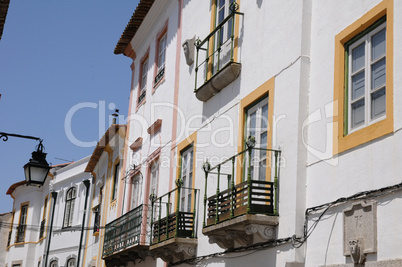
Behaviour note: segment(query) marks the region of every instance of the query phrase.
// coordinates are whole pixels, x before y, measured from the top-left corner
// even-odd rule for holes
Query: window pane
[[[385,42],[386,36],[386,30],[384,29],[372,36],[371,40],[372,46],[372,61],[373,61],[384,55],[385,55],[386,51],[386,40]]]
[[[365,72],[363,71],[353,76],[352,77],[352,100],[354,100],[364,95],[365,91]]]
[[[384,58],[372,65],[371,76],[371,89],[375,89],[385,85],[386,81],[386,59]]]
[[[219,8],[222,8],[224,5],[225,4],[225,0],[219,0]]]
[[[352,50],[352,72],[355,72],[360,69],[364,67],[365,61],[365,43],[362,43],[362,44],[358,46]]]
[[[374,119],[383,115],[385,115],[386,107],[386,99],[385,88],[383,88],[371,94],[371,119]]]
[[[364,123],[365,118],[364,117],[365,110],[365,106],[364,102],[365,100],[364,98],[356,102],[351,105],[352,111],[352,118],[351,127],[353,128],[358,126]]]
[[[255,112],[250,115],[250,123],[249,132],[249,136],[255,136],[256,131],[255,127],[256,129],[256,112]]]
[[[262,112],[261,125],[262,130],[266,130],[268,125],[268,105],[264,105],[262,108]]]
[[[259,175],[258,179],[261,181],[264,181],[266,178],[266,159],[265,159],[261,161],[260,160],[259,167]]]

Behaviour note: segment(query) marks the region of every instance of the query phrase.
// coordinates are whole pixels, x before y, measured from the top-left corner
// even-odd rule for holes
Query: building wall
[[[310,101],[309,114],[320,113],[323,118],[309,125],[308,144],[310,146],[307,164],[307,207],[311,207],[334,201],[342,197],[348,197],[361,192],[383,188],[400,183],[398,175],[401,171],[399,162],[401,137],[399,130],[401,126],[401,107],[399,99],[400,75],[400,65],[401,55],[397,50],[401,40],[401,34],[397,29],[401,19],[399,15],[402,7],[400,1],[362,1],[358,4],[354,1],[342,1],[342,8],[339,8],[339,1],[313,1],[312,27],[311,34],[312,43],[311,54],[311,74]],[[391,31],[393,26],[393,41],[388,40],[387,49],[394,47],[393,57],[387,55],[387,61],[394,60],[393,70],[387,69],[387,73],[391,74],[393,86],[393,109],[387,111],[387,117],[393,114],[393,131],[389,134],[355,146],[339,154],[334,153],[333,141],[337,139],[333,135],[333,117],[337,116],[337,112],[333,110],[335,67],[335,36],[360,19],[374,10],[379,5],[389,4],[393,9],[393,17],[387,10],[387,31]],[[359,200],[344,202],[328,210],[307,242],[306,266],[318,266],[351,262],[351,258],[343,255],[343,234],[345,230],[343,213]],[[394,246],[401,242],[402,233],[396,223],[399,218],[400,200],[400,192],[380,197],[373,197],[367,201],[376,201],[377,214],[376,219],[377,253],[368,254],[367,261],[382,261],[401,258]],[[324,211],[320,211],[309,218],[309,225]]]

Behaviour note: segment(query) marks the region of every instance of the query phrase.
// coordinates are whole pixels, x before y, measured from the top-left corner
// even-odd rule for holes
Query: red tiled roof
[[[124,53],[125,50],[131,41],[143,21],[149,10],[154,2],[154,0],[141,0],[131,18],[120,38],[115,48],[114,53],[116,54],[120,54]]]
[[[26,183],[25,179],[24,181],[21,181],[16,183],[12,185],[11,185],[6,194],[9,195],[11,195],[17,187],[22,186],[20,185],[25,185]]]
[[[10,1],[11,0],[0,0],[0,40],[1,40],[2,35],[6,18]]]

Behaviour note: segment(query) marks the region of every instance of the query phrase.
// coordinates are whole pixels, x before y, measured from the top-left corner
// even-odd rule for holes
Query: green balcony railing
[[[207,162],[203,166],[205,174],[204,216],[203,223],[203,227],[211,226],[244,214],[261,214],[274,216],[278,216],[278,200],[279,164],[280,150],[261,148],[254,148],[252,144],[246,149],[213,167]],[[241,182],[237,184],[235,182],[237,164],[241,164]],[[273,181],[266,181],[266,172],[273,173]],[[214,191],[214,195],[208,197],[208,189]],[[208,182],[213,177],[214,184],[208,186]],[[255,162],[259,163],[264,162],[264,165],[254,164]],[[224,180],[225,176],[228,181]],[[259,158],[259,154],[263,159]],[[273,165],[269,163],[273,161]]]
[[[216,27],[204,40],[197,39],[195,43],[196,49],[195,81],[195,90],[196,90],[210,79],[228,64],[234,61],[235,41],[235,22],[238,15],[244,15],[243,13],[237,12],[238,6],[235,2],[231,4],[229,15],[220,23]],[[199,71],[204,71],[200,76]]]
[[[165,241],[172,238],[197,238],[197,205],[199,197],[199,189],[182,187],[179,182],[177,188],[158,198],[152,195],[151,196],[151,226],[151,237],[150,241],[151,245]]]
[[[143,207],[145,205],[140,205],[117,219],[111,222],[105,226],[105,233],[103,251],[103,258],[107,257],[116,253],[124,250],[127,248],[140,243],[142,223]]]

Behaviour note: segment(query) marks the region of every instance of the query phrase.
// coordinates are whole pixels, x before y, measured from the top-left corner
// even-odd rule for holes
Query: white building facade
[[[132,81],[127,128],[127,147],[124,166],[132,182],[121,184],[118,208],[119,227],[128,231],[115,231],[117,224],[107,224],[110,235],[102,254],[107,266],[182,264],[252,266],[353,266],[357,264],[368,266],[401,266],[397,246],[402,236],[397,224],[399,218],[400,196],[398,153],[399,139],[398,85],[400,81],[397,62],[401,55],[397,48],[402,36],[397,30],[401,3],[390,0],[344,1],[218,1],[158,1],[142,0],[139,4],[114,51],[132,58]]]

